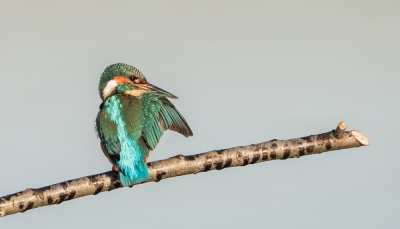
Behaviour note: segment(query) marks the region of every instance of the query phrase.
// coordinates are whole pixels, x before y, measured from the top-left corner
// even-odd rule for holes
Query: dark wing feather
[[[189,126],[184,118],[171,102],[167,99],[167,98],[163,97],[159,99],[162,101],[162,106],[160,112],[160,117],[166,129],[169,129],[179,133],[185,136],[186,137],[193,136],[193,134]]]

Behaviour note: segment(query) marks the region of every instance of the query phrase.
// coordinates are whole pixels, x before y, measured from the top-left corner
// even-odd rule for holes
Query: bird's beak
[[[163,96],[174,99],[178,99],[178,97],[156,86],[149,83],[144,83],[146,84],[133,84],[136,86],[144,90],[149,91],[153,91],[157,93],[158,95]]]

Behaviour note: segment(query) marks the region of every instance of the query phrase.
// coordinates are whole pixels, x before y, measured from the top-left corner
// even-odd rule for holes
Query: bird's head
[[[104,101],[109,97],[115,94],[129,94],[135,96],[139,96],[143,93],[153,91],[157,93],[157,95],[170,98],[178,98],[170,93],[147,82],[147,81],[143,74],[139,70],[132,66],[125,64],[121,63],[117,63],[109,66],[105,69],[101,76],[99,84],[99,94],[103,101]]]

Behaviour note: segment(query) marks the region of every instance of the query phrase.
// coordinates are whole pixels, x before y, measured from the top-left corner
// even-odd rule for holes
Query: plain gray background
[[[0,164],[0,196],[110,170],[111,166],[102,153],[93,127],[100,102],[97,90],[99,77],[106,66],[119,62],[130,64],[141,70],[150,82],[180,97],[173,101],[190,124],[195,136],[187,139],[173,132],[167,132],[149,159],[158,160],[180,154],[194,154],[210,150],[257,143],[275,138],[287,139],[325,132],[335,128],[340,121],[346,121],[349,130],[358,129],[371,140],[369,147],[332,152],[283,161],[276,161],[176,178],[73,200],[59,205],[40,208],[0,219],[0,228],[38,227],[43,228],[343,228],[400,228],[400,155],[398,151],[399,128],[400,18],[400,1],[172,1],[0,1],[0,75],[1,79],[0,118],[1,155]]]

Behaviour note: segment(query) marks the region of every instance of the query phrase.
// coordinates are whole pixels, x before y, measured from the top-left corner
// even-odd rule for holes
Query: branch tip
[[[366,137],[360,132],[356,130],[352,130],[351,132],[350,130],[350,134],[362,145],[365,146],[369,146],[370,144],[370,142],[368,138]]]

